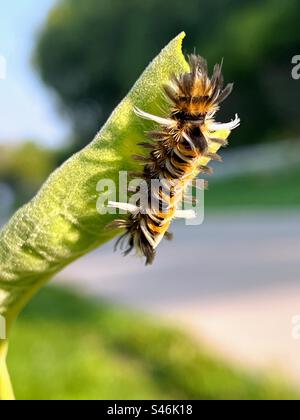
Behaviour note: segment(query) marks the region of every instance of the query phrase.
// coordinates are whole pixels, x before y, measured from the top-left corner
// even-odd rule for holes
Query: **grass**
[[[9,365],[17,397],[22,400],[127,399],[284,399],[295,398],[296,394],[275,382],[255,377],[226,365],[181,332],[164,327],[143,315],[103,303],[81,298],[63,289],[46,288],[33,300],[18,320],[14,328],[10,343]]]
[[[290,168],[292,169],[274,172],[234,177],[224,181],[211,179],[209,182],[209,190],[206,194],[205,199],[207,208],[223,208],[241,207],[248,210],[255,208],[291,208],[300,206],[300,192],[298,182],[300,178],[300,168]]]

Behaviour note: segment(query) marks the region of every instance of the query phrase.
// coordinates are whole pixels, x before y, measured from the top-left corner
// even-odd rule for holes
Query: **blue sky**
[[[69,128],[67,122],[59,116],[54,96],[42,83],[32,65],[31,60],[37,33],[44,21],[50,8],[55,4],[55,0],[6,0],[1,6],[0,41],[0,56],[4,56],[7,64],[6,79],[0,81],[0,142],[4,143],[16,142],[26,139],[33,139],[51,147],[58,147],[69,134]]]

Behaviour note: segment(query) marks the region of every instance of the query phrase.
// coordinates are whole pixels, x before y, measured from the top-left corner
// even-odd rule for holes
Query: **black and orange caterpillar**
[[[221,160],[217,153],[219,147],[227,145],[227,139],[231,131],[240,125],[240,120],[236,114],[235,120],[225,124],[216,123],[214,117],[220,105],[232,92],[233,84],[228,84],[225,88],[222,73],[222,65],[216,63],[211,79],[208,75],[207,62],[202,57],[193,54],[189,58],[190,71],[177,76],[173,76],[169,84],[164,87],[164,92],[170,106],[169,117],[158,117],[137,109],[134,110],[139,117],[153,121],[159,125],[159,129],[148,133],[149,141],[141,144],[150,151],[149,157],[134,156],[143,163],[144,167],[140,177],[149,184],[147,204],[144,208],[123,203],[110,203],[111,206],[131,212],[127,220],[117,220],[112,223],[115,228],[125,229],[125,233],[119,238],[117,245],[127,242],[127,246],[124,254],[128,255],[133,249],[146,258],[146,265],[151,264],[155,257],[157,247],[164,237],[170,238],[168,230],[173,219],[178,216],[185,217],[185,212],[177,210],[183,192],[191,181],[201,173],[211,172],[207,165],[210,160]],[[169,185],[171,194],[165,194],[160,190],[154,191],[150,185],[152,179],[165,180]],[[152,195],[157,196],[161,202],[159,207],[152,205]]]

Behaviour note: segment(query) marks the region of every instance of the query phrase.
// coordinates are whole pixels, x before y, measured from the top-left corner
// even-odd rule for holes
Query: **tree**
[[[0,182],[11,188],[16,199],[15,205],[18,206],[30,199],[35,193],[50,173],[55,167],[55,163],[57,159],[56,152],[42,148],[32,141],[27,141],[23,143],[12,147],[4,145],[0,145]]]
[[[264,139],[299,134],[299,114],[295,89],[295,83],[290,76],[292,56],[298,51],[300,40],[297,21],[300,10],[300,3],[296,0],[285,2],[274,0],[261,1],[255,0],[216,0],[209,2],[202,0],[144,0],[86,0],[82,3],[75,0],[61,0],[52,10],[39,37],[35,55],[35,61],[44,82],[58,93],[63,108],[71,119],[74,129],[74,149],[79,149],[95,135],[114,107],[125,94],[145,66],[165,43],[180,31],[185,30],[188,36],[184,47],[188,53],[194,50],[208,57],[211,65],[225,57],[224,73],[227,80],[236,82],[236,89],[231,99],[226,105],[226,117],[230,117],[238,109],[244,123],[240,130],[237,143],[257,142]]]

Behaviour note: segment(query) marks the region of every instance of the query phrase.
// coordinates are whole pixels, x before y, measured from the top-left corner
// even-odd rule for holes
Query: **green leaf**
[[[136,170],[140,167],[131,157],[133,153],[143,153],[137,144],[144,139],[146,125],[133,113],[133,107],[137,106],[148,111],[159,114],[162,103],[162,85],[169,80],[171,74],[186,71],[188,67],[181,50],[182,40],[186,34],[182,33],[172,41],[167,46],[149,66],[130,92],[117,108],[91,144],[68,160],[65,164],[52,174],[35,198],[28,204],[17,212],[0,234],[0,314],[6,317],[8,330],[21,309],[44,283],[70,263],[112,238],[116,233],[106,229],[107,224],[117,216],[111,215],[99,216],[96,207],[98,195],[96,187],[100,179],[111,179],[118,185],[119,171]]]
[[[0,315],[5,316],[8,332],[15,318],[30,299],[51,277],[75,260],[109,240],[118,232],[106,229],[107,224],[113,220],[114,215],[100,216],[96,207],[98,198],[97,185],[101,179],[111,179],[118,185],[119,171],[138,170],[138,165],[131,157],[133,153],[142,153],[138,144],[144,137],[145,125],[134,115],[133,108],[137,106],[150,112],[159,112],[162,104],[162,85],[167,82],[172,73],[185,71],[188,67],[181,50],[182,40],[186,34],[182,33],[172,41],[167,46],[149,66],[130,92],[117,108],[91,144],[68,160],[65,164],[53,173],[37,195],[31,202],[18,211],[0,233]],[[7,341],[0,340],[0,400],[14,399],[6,364]]]

